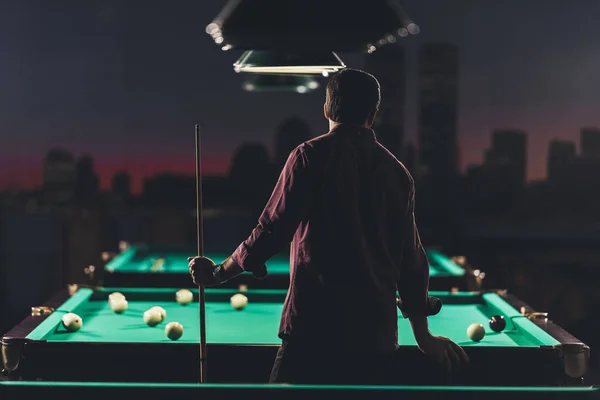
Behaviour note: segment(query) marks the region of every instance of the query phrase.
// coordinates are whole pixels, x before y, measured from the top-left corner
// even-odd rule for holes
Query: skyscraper
[[[275,175],[273,169],[269,152],[267,148],[264,144],[257,142],[247,142],[240,145],[236,150],[232,159],[228,175],[228,179],[231,186],[233,195],[237,203],[236,206],[245,211],[260,213],[271,193],[276,181],[274,176],[278,176],[279,172]]]
[[[117,173],[113,175],[111,182],[111,187],[113,194],[117,196],[122,199],[128,199],[131,195],[131,175],[127,172],[123,171]]]
[[[419,151],[417,176],[433,181],[448,182],[458,174],[458,148],[457,141],[458,107],[458,48],[450,43],[429,43],[420,46],[418,53],[419,115],[418,119],[419,129]]]
[[[581,130],[580,135],[581,156],[584,158],[589,158],[600,159],[600,128],[594,127],[586,127]]]
[[[78,160],[76,164],[76,183],[75,188],[77,201],[81,204],[88,204],[96,200],[99,193],[99,176],[95,173],[93,160],[90,156],[86,155]]]
[[[391,45],[387,45],[366,56],[365,63],[365,70],[375,76],[380,82],[382,102],[374,126],[379,141],[397,157],[401,158],[404,129],[404,117],[406,82],[405,54],[402,47]]]
[[[526,180],[527,152],[527,136],[525,132],[515,129],[505,129],[501,130],[495,130],[492,135],[492,145],[486,154],[486,164],[511,164],[515,174],[516,183],[521,186],[525,184]]]
[[[547,165],[547,175],[549,181],[554,182],[561,180],[563,176],[567,175],[569,168],[576,159],[576,148],[575,143],[568,141],[556,140],[552,140],[549,145]]]
[[[73,155],[68,151],[61,149],[54,149],[49,151],[46,157],[44,165],[43,191],[46,202],[53,205],[66,205],[72,201],[75,193],[76,167]]]

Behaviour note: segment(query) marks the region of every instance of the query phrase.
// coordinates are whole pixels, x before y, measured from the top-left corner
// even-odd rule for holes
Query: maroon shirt
[[[378,142],[372,129],[339,124],[328,133],[299,145],[290,155],[270,199],[250,236],[237,248],[232,257],[245,271],[253,271],[283,249],[292,239],[290,261],[290,285],[281,320],[279,337],[286,340],[305,340],[323,343],[354,351],[383,352],[396,349],[398,341],[396,291],[400,294],[402,311],[405,317],[431,314],[428,296],[429,266],[417,229],[414,216],[414,182],[408,170],[384,147]]]

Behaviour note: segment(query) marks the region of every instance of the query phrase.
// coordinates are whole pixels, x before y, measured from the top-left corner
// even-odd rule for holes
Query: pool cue
[[[200,127],[197,123],[195,126],[196,178],[196,185],[197,231],[197,244],[198,256],[204,256],[203,230],[203,221],[202,188],[201,165],[201,154]],[[206,361],[207,350],[206,347],[206,324],[205,289],[201,284],[199,287],[199,306],[200,328],[200,383],[205,383],[207,374]]]

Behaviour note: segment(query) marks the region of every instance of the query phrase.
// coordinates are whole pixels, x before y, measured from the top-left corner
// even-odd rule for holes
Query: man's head
[[[324,107],[325,117],[333,122],[346,124],[371,126],[374,120],[380,104],[380,88],[379,83],[375,77],[363,71],[352,69],[344,69],[331,77],[328,83],[326,93],[326,101]]]

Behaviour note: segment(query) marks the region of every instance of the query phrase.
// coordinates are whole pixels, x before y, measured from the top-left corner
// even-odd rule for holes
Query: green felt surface
[[[195,255],[193,251],[189,253],[177,252],[154,252],[144,253],[142,257],[134,246],[118,255],[106,265],[105,270],[112,272],[130,272],[145,273],[149,272],[164,273],[189,273],[187,257]],[[289,257],[282,255],[276,255],[266,263],[270,275],[289,274]],[[205,256],[211,259],[217,264],[222,262],[230,255],[223,253],[206,253]],[[162,269],[157,270],[153,270],[153,262],[161,257],[165,259]]]
[[[124,314],[114,314],[105,298],[112,289],[106,289],[102,296],[94,295],[91,289],[81,289],[27,336],[31,340],[90,342],[169,342],[164,333],[164,327],[168,322],[177,321],[185,327],[183,337],[175,343],[199,343],[199,315],[196,302],[183,306],[174,302],[176,289],[158,289],[118,290],[124,292],[129,301],[129,308]],[[451,294],[444,292],[431,292],[441,297],[445,304],[439,314],[430,318],[430,329],[435,334],[446,336],[463,346],[551,346],[560,343],[528,319],[522,316],[499,296],[493,293],[479,295],[468,293]],[[249,305],[240,312],[231,307],[227,299],[237,291],[219,291],[218,301],[210,301],[217,298],[207,290],[207,343],[277,345],[280,341],[277,335],[283,300],[286,291],[248,291]],[[154,305],[162,306],[167,312],[166,320],[155,327],[149,327],[143,323],[143,312]],[[75,312],[83,318],[83,328],[77,332],[67,332],[60,322],[65,312]],[[408,321],[399,316],[398,323],[400,345],[416,345]],[[471,323],[480,323],[486,328],[486,335],[481,342],[473,342],[467,338],[466,329]],[[504,315],[507,321],[507,328],[498,334],[490,330],[488,323],[490,316],[499,314]],[[136,299],[139,293],[145,294],[141,300]]]
[[[194,254],[193,250],[189,253],[168,251],[163,252],[151,251],[147,251],[141,252],[137,247],[133,246],[124,252],[118,255],[105,265],[105,270],[112,272],[122,272],[145,273],[149,272],[164,273],[188,273],[188,266],[187,257]],[[455,263],[448,257],[437,251],[431,250],[427,250],[427,254],[430,262],[430,275],[432,278],[444,276],[461,276],[465,274],[465,270]],[[274,275],[289,274],[289,256],[281,254],[277,254],[267,262],[268,273]],[[221,263],[230,255],[222,253],[211,253],[209,252],[205,255],[216,263]],[[165,261],[161,269],[153,270],[153,262],[162,257]]]

